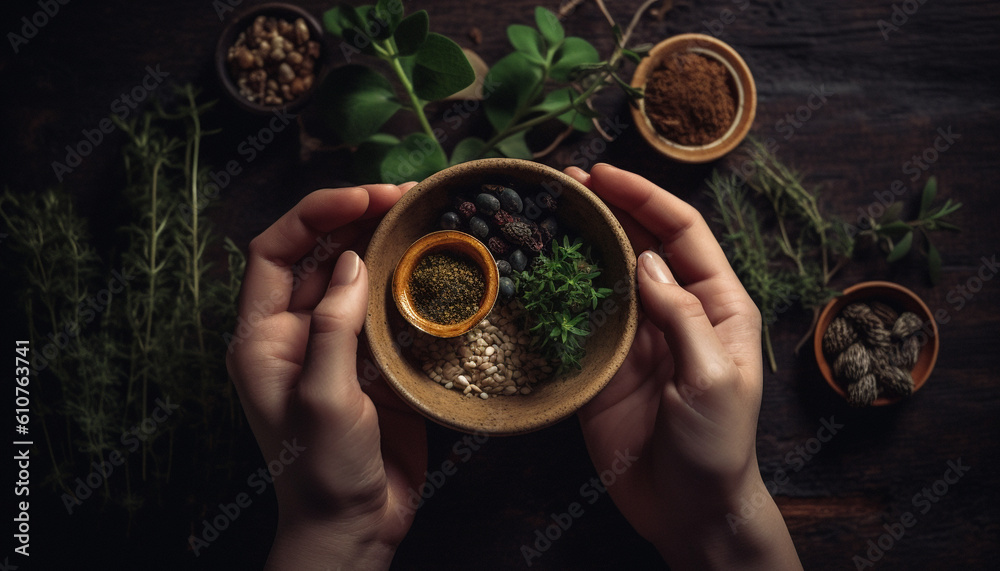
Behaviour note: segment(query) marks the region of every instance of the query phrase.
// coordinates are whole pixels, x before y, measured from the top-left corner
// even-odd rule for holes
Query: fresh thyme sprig
[[[580,361],[585,354],[585,341],[590,332],[590,311],[597,308],[598,302],[612,293],[610,288],[594,288],[594,280],[598,278],[601,272],[579,240],[571,242],[565,235],[561,244],[558,239],[552,241],[551,254],[540,254],[528,270],[516,273],[515,278],[518,296],[530,316],[529,327],[534,336],[536,346],[545,356],[559,363],[557,375],[572,368],[580,368]]]

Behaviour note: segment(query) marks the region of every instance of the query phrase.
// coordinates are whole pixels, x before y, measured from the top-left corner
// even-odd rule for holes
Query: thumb
[[[723,346],[698,297],[677,284],[670,270],[659,255],[647,250],[639,256],[638,271],[639,290],[645,314],[663,333],[675,362],[675,389],[692,407],[696,397],[738,377],[738,370]]]
[[[303,372],[299,384],[300,396],[317,398],[321,402],[331,405],[352,406],[361,395],[356,372],[358,337],[365,319],[368,299],[368,275],[363,262],[355,252],[349,250],[340,255],[333,272],[327,292],[311,315],[309,343]]]

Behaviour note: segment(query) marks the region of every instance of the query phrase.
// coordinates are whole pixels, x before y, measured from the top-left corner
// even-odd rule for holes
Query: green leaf
[[[930,210],[930,207],[937,195],[937,182],[935,176],[930,176],[926,183],[922,193],[918,219],[924,219]]]
[[[913,232],[911,231],[898,241],[888,256],[887,261],[891,263],[897,261],[906,255],[911,248],[913,240]]]
[[[461,49],[455,42],[444,36],[436,33],[429,33],[425,41],[420,47],[415,56],[415,66],[413,72],[413,84],[415,92],[421,99],[429,101],[442,99],[465,88],[475,80],[475,73]]]
[[[323,13],[323,20],[324,28],[331,34],[338,37],[343,37],[345,31],[353,28],[359,26],[361,21],[354,7],[346,4],[341,4]]]
[[[427,134],[418,132],[410,135],[400,144],[391,149],[382,161],[380,170],[383,182],[397,184],[412,180],[421,180],[447,167],[447,159],[439,144]]]
[[[504,139],[495,146],[505,156],[510,158],[533,159],[533,154],[527,145],[525,137],[526,131],[522,131]]]
[[[408,16],[399,23],[394,33],[397,49],[400,55],[406,56],[415,54],[427,39],[429,27],[429,18],[426,10],[421,10]]]
[[[621,53],[628,59],[633,62],[637,64],[641,62],[643,56],[630,49],[622,49]]]
[[[541,64],[545,63],[545,58],[544,54],[546,50],[545,41],[539,33],[535,29],[528,26],[515,24],[507,27],[507,35],[510,42],[515,49],[523,53],[532,61]]]
[[[573,70],[578,66],[599,63],[599,55],[595,47],[583,38],[575,37],[568,37],[563,43],[555,54],[553,65],[550,71],[550,77],[558,81],[570,81]]]
[[[544,113],[552,112],[571,104],[577,93],[571,88],[567,87],[551,91],[546,96],[542,102],[532,108],[532,110],[538,110]],[[558,116],[558,120],[568,125],[572,125],[577,130],[584,132],[588,132],[593,128],[593,124],[588,116],[574,109],[571,109],[565,113]]]
[[[898,220],[896,221],[879,225],[878,230],[879,234],[895,239],[901,237],[907,233],[912,231],[911,227],[906,223]]]
[[[382,182],[381,165],[391,150],[401,143],[396,136],[384,133],[377,133],[360,144],[352,156],[352,170],[355,182],[359,184]]]
[[[898,201],[889,205],[886,209],[884,214],[879,220],[883,225],[888,223],[900,220],[904,202]]]
[[[933,244],[928,241],[928,266],[931,283],[937,285],[941,281],[942,261],[940,252]]]
[[[517,109],[528,103],[527,99],[533,95],[537,86],[544,78],[540,67],[531,63],[529,59],[521,52],[513,52],[495,63],[486,76],[485,85],[495,86],[492,95],[483,102],[487,118],[496,131],[503,131],[511,122]]]
[[[460,141],[453,150],[451,159],[449,164],[454,165],[480,158],[497,158],[502,156],[499,152],[494,149],[484,155],[483,152],[486,143],[482,139],[474,137],[469,137]]]
[[[357,8],[357,12],[362,21],[362,27],[359,27],[359,31],[363,30],[365,35],[378,41],[383,41],[392,36],[392,26],[389,21],[381,17],[374,6],[366,5]]]
[[[396,98],[391,85],[386,78],[368,67],[357,65],[348,65],[331,70],[325,79],[318,95],[326,121],[345,143],[351,145],[360,143],[378,131],[380,127],[402,107]]]
[[[403,18],[405,9],[401,0],[378,0],[375,9],[375,14],[383,21],[389,25],[391,35]]]
[[[541,34],[550,46],[555,46],[565,38],[565,32],[556,15],[548,9],[538,6],[535,11],[535,18],[537,27]]]

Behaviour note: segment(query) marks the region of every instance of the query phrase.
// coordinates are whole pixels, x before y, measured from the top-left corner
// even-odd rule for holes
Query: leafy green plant
[[[43,376],[44,397],[32,400],[54,471],[49,481],[63,488],[63,502],[71,512],[88,496],[78,497],[73,482],[116,453],[127,460],[113,478],[103,478],[103,496],[134,513],[146,501],[184,489],[168,485],[177,473],[205,482],[214,471],[231,469],[232,448],[243,426],[221,356],[225,350],[222,334],[235,323],[235,298],[243,268],[243,256],[233,244],[210,231],[202,194],[209,170],[199,162],[201,140],[206,134],[200,119],[212,104],[197,103],[197,93],[190,85],[179,90],[180,102],[170,113],[158,106],[130,121],[115,121],[128,140],[123,151],[126,183],[122,194],[130,219],[119,231],[123,242],[117,254],[102,258],[92,245],[87,223],[73,208],[71,195],[59,189],[27,196],[6,192],[0,199],[0,214],[10,230],[9,244],[24,268],[23,296],[36,373]],[[66,338],[57,351],[48,350],[49,340],[66,332]],[[210,258],[227,258],[228,267],[213,268]],[[110,286],[107,276],[122,276]],[[196,490],[188,490],[191,499],[200,496]]]
[[[638,10],[625,34],[612,22],[616,47],[608,60],[601,61],[597,50],[583,38],[567,36],[556,15],[544,8],[535,8],[535,26],[510,25],[506,32],[514,51],[494,64],[482,82],[488,91],[482,106],[493,133],[489,138],[468,137],[456,143],[449,158],[425,111],[429,103],[452,95],[473,83],[476,74],[459,46],[447,37],[429,31],[429,18],[424,10],[404,16],[401,0],[379,0],[376,4],[357,7],[342,4],[324,13],[325,29],[342,40],[345,54],[362,53],[380,60],[399,86],[398,93],[387,76],[366,65],[350,64],[331,70],[321,90],[321,103],[328,122],[345,144],[355,147],[359,178],[396,182],[423,177],[452,164],[489,156],[533,158],[525,137],[530,129],[556,119],[566,125],[567,132],[591,130],[598,113],[591,107],[590,98],[606,86],[617,84],[633,99],[641,96],[616,73],[624,57],[638,62],[650,46],[626,48],[627,41],[642,12],[654,1],[649,0]],[[422,130],[401,138],[379,130],[402,109],[414,113]]]
[[[859,236],[868,236],[881,246],[887,253],[887,261],[891,263],[903,259],[913,248],[916,232],[920,233],[926,243],[926,249],[923,253],[927,260],[929,277],[933,284],[940,283],[942,259],[940,251],[935,247],[930,238],[930,232],[943,230],[950,231],[960,231],[959,227],[946,218],[961,208],[962,204],[947,199],[943,205],[933,209],[938,190],[936,177],[932,176],[927,181],[922,191],[919,211],[915,220],[907,221],[902,220],[903,202],[895,202],[887,207],[884,214],[877,219],[869,217],[867,221],[867,228],[859,232]]]
[[[548,358],[560,362],[557,374],[572,368],[580,368],[580,361],[585,353],[585,340],[590,333],[589,324],[590,311],[596,309],[599,301],[610,295],[612,290],[608,288],[595,288],[593,282],[602,272],[592,260],[589,251],[582,251],[583,243],[578,240],[572,242],[565,235],[561,243],[557,239],[552,241],[551,254],[540,254],[528,269],[515,274],[517,294],[529,316],[529,331],[534,334],[534,346]]]
[[[714,170],[707,184],[715,210],[723,229],[722,243],[735,271],[760,310],[763,318],[762,336],[765,353],[772,372],[777,369],[770,332],[778,313],[796,305],[812,311],[814,326],[820,309],[838,293],[828,285],[838,271],[852,260],[858,237],[868,237],[883,247],[890,263],[902,259],[912,248],[915,231],[923,234],[928,245],[926,254],[932,282],[937,283],[940,276],[941,254],[930,242],[929,232],[959,229],[945,218],[960,208],[961,204],[948,200],[938,208],[932,208],[937,192],[936,180],[932,176],[923,190],[918,218],[908,222],[901,220],[903,202],[891,204],[880,219],[868,218],[866,229],[858,231],[839,218],[822,211],[818,189],[804,186],[801,175],[786,165],[762,143],[750,138],[747,147],[749,168],[744,169],[752,173],[745,181],[735,174],[726,177]],[[796,352],[810,338],[811,328],[797,345]]]

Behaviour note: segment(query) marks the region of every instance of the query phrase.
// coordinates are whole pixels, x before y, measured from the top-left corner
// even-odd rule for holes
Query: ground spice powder
[[[425,256],[418,262],[410,278],[409,284],[414,306],[423,317],[438,324],[447,325],[461,322],[475,314],[478,309],[485,290],[484,278],[478,267],[470,259],[449,253],[433,253]]]
[[[687,52],[666,57],[648,79],[645,90],[645,112],[654,127],[664,138],[681,145],[698,146],[710,143],[721,137],[732,124],[736,115],[737,99],[731,76],[721,62],[697,53]]]

